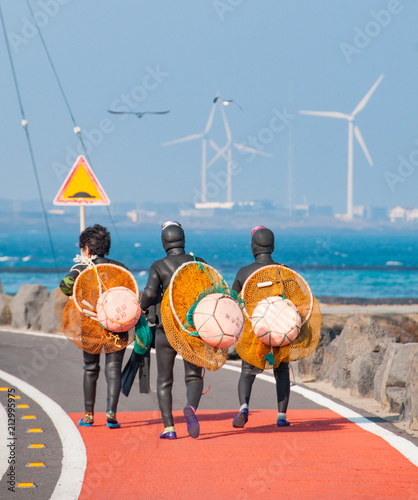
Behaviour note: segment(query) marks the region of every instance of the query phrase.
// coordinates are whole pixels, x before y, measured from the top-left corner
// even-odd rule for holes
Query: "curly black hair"
[[[100,257],[103,257],[109,254],[110,249],[111,245],[111,239],[110,234],[106,228],[96,223],[93,227],[88,227],[80,234],[79,241],[79,246],[81,249],[88,246],[91,255],[96,255]]]

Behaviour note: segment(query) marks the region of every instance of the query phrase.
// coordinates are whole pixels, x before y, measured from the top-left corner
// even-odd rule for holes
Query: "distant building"
[[[317,216],[333,217],[334,213],[333,207],[332,206],[324,205],[310,205],[308,208],[308,213],[310,217]]]
[[[133,210],[126,212],[126,216],[135,224],[139,223],[148,222],[152,221],[156,216],[157,218],[157,212],[155,211],[136,210]]]
[[[309,214],[309,206],[307,205],[295,205],[292,212],[294,216],[299,217],[307,217]]]
[[[365,214],[365,207],[362,205],[356,205],[352,207],[353,213],[353,217],[362,218],[364,218]]]
[[[412,222],[418,221],[418,209],[414,208],[416,209],[413,209],[407,210],[406,215],[406,220],[409,221],[414,221]]]
[[[389,214],[390,222],[402,221],[406,219],[406,209],[400,206],[395,206],[397,207],[394,207],[389,210]]]

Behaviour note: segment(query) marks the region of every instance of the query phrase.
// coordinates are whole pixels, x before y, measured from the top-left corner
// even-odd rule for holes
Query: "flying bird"
[[[146,114],[165,114],[170,112],[169,110],[167,111],[160,111],[156,112],[146,111],[142,112],[128,111],[118,111],[108,110],[109,113],[116,114],[133,114],[137,116],[137,118],[141,118]]]
[[[224,106],[228,106],[234,103],[242,110],[243,109],[236,101],[232,100],[226,100],[221,98],[221,97],[218,96],[214,98],[213,102],[215,103],[219,100],[221,100],[221,104]]]

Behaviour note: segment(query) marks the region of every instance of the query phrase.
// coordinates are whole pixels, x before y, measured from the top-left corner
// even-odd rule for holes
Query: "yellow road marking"
[[[0,387],[0,391],[7,391],[10,389],[7,387]]]
[[[45,446],[46,445],[42,444],[38,443],[40,444],[31,444],[27,447],[30,448],[45,448]]]
[[[22,482],[17,484],[17,487],[22,488],[36,487],[35,483],[31,482]]]
[[[19,399],[22,397],[19,395],[11,395],[10,398],[15,399]]]
[[[40,428],[29,428],[27,432],[32,433],[40,433],[44,431]]]
[[[20,419],[24,420],[29,419],[34,419],[38,418],[34,415],[25,415]]]
[[[25,466],[28,467],[45,467],[45,464],[41,462],[30,462]]]
[[[29,405],[27,404],[19,404],[18,403],[17,408],[29,408]]]

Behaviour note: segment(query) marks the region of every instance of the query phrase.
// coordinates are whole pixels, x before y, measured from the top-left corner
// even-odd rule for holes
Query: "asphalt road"
[[[64,337],[45,334],[20,333],[0,330],[0,370],[27,382],[60,406],[71,418],[74,423],[83,414],[83,393],[82,389],[83,369],[82,352]],[[15,449],[17,481],[32,482],[38,486],[26,491],[20,490],[14,498],[48,499],[61,480],[60,467],[64,457],[52,411],[47,411],[32,398],[16,389],[21,395],[20,402],[29,406],[23,409],[14,409],[15,432],[13,438]],[[240,362],[228,362],[232,369],[223,368],[214,372],[205,372],[205,390],[210,386],[209,392],[202,397],[198,413],[202,415],[201,427],[206,433],[197,440],[178,439],[179,457],[185,450],[201,450],[205,439],[208,447],[212,441],[214,448],[230,441],[233,447],[238,433],[231,427],[231,421],[239,406],[237,391]],[[147,430],[143,436],[155,454],[155,459],[163,461],[170,458],[169,451],[160,449],[158,436],[162,429],[155,390],[156,372],[155,355],[151,355],[151,395],[140,394],[137,380],[128,399],[121,394],[118,411],[123,417],[121,421],[129,435],[139,436],[138,427]],[[347,441],[350,445],[351,427],[344,424],[344,420],[314,401],[292,390],[288,412],[300,421],[289,428],[295,438],[320,436],[324,428],[330,437],[333,432],[343,440],[343,433],[338,434],[338,428],[346,428],[349,433]],[[254,428],[245,429],[241,436],[256,440],[250,445],[258,447],[259,438],[266,439],[265,449],[274,452],[267,443],[277,439],[280,443],[280,436],[274,429],[276,406],[275,383],[268,383],[260,376],[254,383],[250,407],[254,414]],[[96,465],[87,470],[81,498],[93,498],[87,488],[95,482],[94,467],[102,471],[103,452],[97,442],[112,438],[116,450],[120,444],[117,431],[106,432],[106,428],[100,421],[94,433],[88,432],[95,429],[80,429],[70,425],[78,435],[80,431],[87,448],[88,463]],[[175,365],[175,380],[173,394],[173,407],[181,434],[186,434],[180,410],[184,407],[186,400],[183,363],[179,358]],[[103,367],[99,379],[95,410],[98,414],[106,410],[106,386]],[[10,404],[10,389],[12,385],[3,380],[0,376],[0,401],[5,410]],[[7,498],[10,476],[3,472],[7,469],[0,461],[0,498]],[[411,487],[411,463],[402,464],[402,468],[394,470],[394,474],[408,473],[408,482],[401,486],[407,491],[416,492]],[[179,476],[178,488],[180,493],[189,481]],[[292,454],[292,434],[287,433],[287,450]],[[110,492],[112,481],[101,486],[109,489],[109,496],[104,498],[114,498]],[[306,420],[304,414],[317,421],[316,427]],[[397,433],[397,429],[385,422],[384,427]],[[324,483],[318,474],[318,493]],[[124,363],[128,360],[131,350],[126,350]],[[32,444],[43,444],[44,448],[31,448]],[[42,429],[40,433],[31,433],[28,429]],[[300,490],[303,496],[305,486],[301,483]],[[36,417],[30,420],[24,419],[24,415]],[[2,454],[10,459],[10,450]],[[356,485],[357,479],[353,479],[349,485]],[[379,469],[373,466],[373,475]],[[334,456],[336,463],[338,468],[338,456]],[[272,463],[274,453],[267,464]],[[126,498],[142,498],[138,495]],[[272,377],[268,372],[262,376]]]

